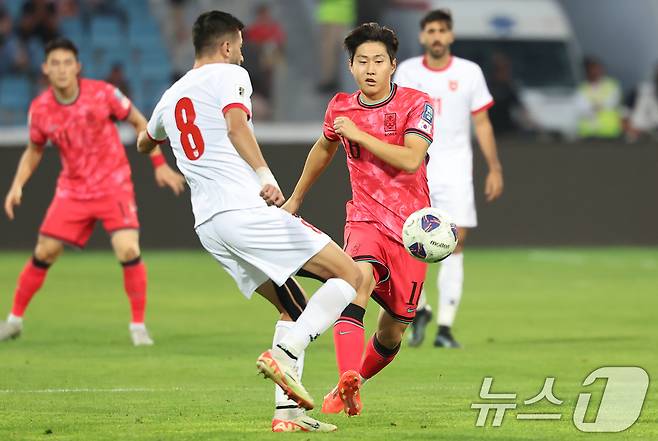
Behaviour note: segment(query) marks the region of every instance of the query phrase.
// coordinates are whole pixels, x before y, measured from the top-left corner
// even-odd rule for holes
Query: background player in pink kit
[[[4,208],[10,220],[14,220],[14,207],[20,205],[24,186],[39,164],[46,143],[50,140],[58,149],[61,156],[62,167],[54,197],[41,226],[33,257],[27,262],[18,279],[12,310],[6,323],[0,323],[0,341],[18,337],[23,327],[23,315],[31,299],[43,284],[48,270],[62,252],[65,244],[81,248],[85,246],[98,220],[110,235],[115,255],[123,267],[125,290],[130,302],[132,317],[129,330],[134,345],[149,345],[154,344],[144,324],[147,278],[145,266],[140,257],[139,238],[139,227],[130,167],[113,118],[130,122],[138,132],[146,127],[146,119],[117,88],[105,82],[79,78],[81,67],[76,46],[67,39],[56,39],[47,44],[42,69],[51,86],[31,103],[28,117],[29,133],[28,147],[21,158],[11,187],[6,197]],[[158,185],[170,187],[176,195],[184,190],[184,178],[166,165],[162,152],[158,150],[151,156]]]
[[[441,9],[429,12],[421,21],[420,43],[425,47],[425,55],[403,61],[396,71],[395,80],[398,84],[426,92],[431,98],[435,108],[435,132],[440,134],[429,148],[428,181],[432,206],[446,211],[458,226],[458,244],[455,252],[441,263],[438,280],[439,296],[438,331],[433,344],[437,347],[454,348],[460,347],[451,330],[461,298],[464,274],[463,263],[463,249],[469,228],[477,227],[477,222],[473,182],[473,161],[471,141],[471,119],[482,152],[489,170],[485,184],[485,195],[488,202],[495,200],[502,194],[503,188],[502,166],[498,158],[495,136],[487,111],[494,103],[480,67],[473,62],[451,55],[450,47],[454,40],[452,17],[449,11]],[[431,310],[422,291],[409,342],[411,346],[419,346],[423,341],[426,327],[431,318]]]
[[[353,30],[344,41],[349,54],[350,69],[360,90],[352,94],[339,93],[330,102],[326,112],[323,134],[311,149],[301,177],[290,199],[283,207],[293,213],[297,211],[309,189],[328,165],[341,143],[345,149],[353,197],[347,204],[347,222],[345,228],[345,250],[357,263],[365,281],[358,291],[356,300],[345,309],[333,329],[340,380],[336,388],[324,397],[323,412],[333,413],[344,411],[350,415],[358,415],[362,408],[359,390],[364,379],[369,379],[390,363],[398,352],[404,331],[412,320],[426,271],[426,264],[413,259],[405,250],[401,238],[402,226],[407,217],[415,211],[429,205],[429,192],[426,179],[425,157],[433,135],[433,109],[427,95],[416,90],[397,86],[390,81],[396,66],[395,54],[399,43],[394,32],[375,23],[367,23]],[[363,316],[370,295],[383,308],[376,333],[372,336],[364,352]]]

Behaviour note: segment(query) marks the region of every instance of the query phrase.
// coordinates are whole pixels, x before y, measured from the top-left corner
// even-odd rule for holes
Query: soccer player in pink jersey
[[[358,415],[362,409],[359,389],[363,382],[376,374],[392,361],[398,352],[404,331],[414,317],[418,299],[426,273],[426,264],[412,258],[403,247],[401,236],[403,223],[410,214],[430,204],[425,165],[426,153],[433,137],[433,108],[427,95],[414,89],[400,87],[390,81],[396,66],[395,54],[399,42],[393,31],[373,22],[356,27],[345,39],[345,46],[349,53],[350,69],[359,88],[354,94],[339,93],[331,100],[326,111],[323,133],[310,151],[301,177],[292,195],[283,208],[291,212],[297,211],[309,189],[328,165],[342,143],[346,153],[353,198],[347,204],[347,220],[345,228],[345,251],[356,261],[365,281],[357,292],[357,298],[344,311],[334,327],[334,338],[340,379],[336,388],[325,396],[322,411],[329,413],[345,412],[349,415]],[[376,332],[365,346],[363,320],[368,300],[371,296],[383,308]]]
[[[91,235],[96,222],[100,220],[110,236],[115,255],[123,267],[124,285],[130,304],[132,317],[129,329],[133,344],[137,346],[154,344],[144,324],[147,280],[146,268],[140,257],[139,236],[139,225],[130,168],[113,119],[128,121],[138,133],[146,127],[147,121],[137,108],[116,88],[106,82],[79,78],[81,67],[76,46],[68,39],[56,39],[47,44],[42,69],[50,84],[49,88],[31,102],[28,119],[29,131],[28,145],[19,162],[16,174],[5,200],[4,209],[10,221],[15,218],[14,208],[21,203],[24,186],[36,169],[42,157],[45,145],[49,141],[59,149],[62,165],[54,197],[42,223],[33,256],[29,259],[19,276],[12,309],[6,322],[0,324],[0,341],[18,337],[23,329],[23,315],[31,299],[43,284],[48,270],[62,252],[65,244],[83,248]],[[167,165],[160,149],[151,154],[157,185],[170,187],[176,195],[184,191],[184,178]]]

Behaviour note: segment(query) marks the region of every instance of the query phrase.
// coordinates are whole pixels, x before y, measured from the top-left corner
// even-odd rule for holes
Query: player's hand
[[[294,215],[294,214],[298,213],[301,203],[301,201],[291,196],[291,198],[286,201],[281,207],[284,211],[285,210]]]
[[[10,220],[14,220],[14,206],[18,206],[21,204],[22,194],[22,190],[20,187],[16,187],[12,186],[6,196],[4,207],[7,216]]]
[[[155,177],[157,185],[162,188],[165,187],[169,187],[177,196],[183,192],[185,188],[185,180],[183,176],[169,167],[167,164],[163,164],[155,169]]]
[[[487,202],[491,202],[500,197],[503,192],[503,187],[504,187],[502,171],[498,170],[493,170],[488,173],[485,183],[485,194]]]
[[[344,137],[351,141],[357,142],[357,138],[361,132],[355,124],[350,118],[346,117],[338,117],[334,119],[334,123],[333,127],[335,132],[339,135]]]
[[[285,198],[279,188],[271,184],[267,184],[262,187],[260,194],[260,196],[266,201],[267,205],[275,205],[279,207],[285,202]]]

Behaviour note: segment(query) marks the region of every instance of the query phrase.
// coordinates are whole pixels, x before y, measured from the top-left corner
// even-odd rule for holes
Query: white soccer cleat
[[[313,409],[314,403],[312,398],[299,379],[295,367],[278,358],[273,354],[274,350],[267,350],[258,357],[257,362],[257,368],[265,377],[270,379],[280,386],[287,396],[301,407],[307,410]]]
[[[129,328],[132,341],[134,346],[150,346],[154,344],[154,342],[150,336],[147,329],[144,324],[133,324],[131,323]]]
[[[0,341],[4,341],[12,339],[15,339],[19,337],[22,331],[22,323],[16,322],[6,321],[8,322],[0,322]]]
[[[272,432],[333,432],[337,430],[337,426],[317,420],[305,414],[303,414],[291,420],[283,419],[272,419]]]

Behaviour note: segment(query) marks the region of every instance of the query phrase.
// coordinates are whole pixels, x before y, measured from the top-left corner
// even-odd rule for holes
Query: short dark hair
[[[217,40],[226,35],[240,31],[244,28],[244,24],[238,19],[229,13],[213,10],[200,15],[195,22],[193,28],[193,41],[196,57],[216,51]]]
[[[436,21],[445,23],[448,29],[452,30],[453,26],[453,20],[451,11],[447,9],[437,9],[429,12],[422,18],[420,22],[420,27],[422,31],[427,24]]]
[[[583,64],[585,69],[599,65],[601,66],[603,65],[602,61],[598,58],[594,56],[590,55],[586,55],[583,60]]]
[[[67,50],[72,52],[77,60],[78,58],[78,49],[74,43],[70,39],[59,37],[49,41],[44,48],[44,54],[46,59],[52,51],[59,49]]]
[[[360,45],[366,42],[382,42],[386,47],[387,52],[392,63],[395,58],[399,44],[398,39],[394,31],[377,23],[371,22],[362,24],[351,31],[344,41],[344,45],[349,54],[350,63],[352,63],[357,49]]]

